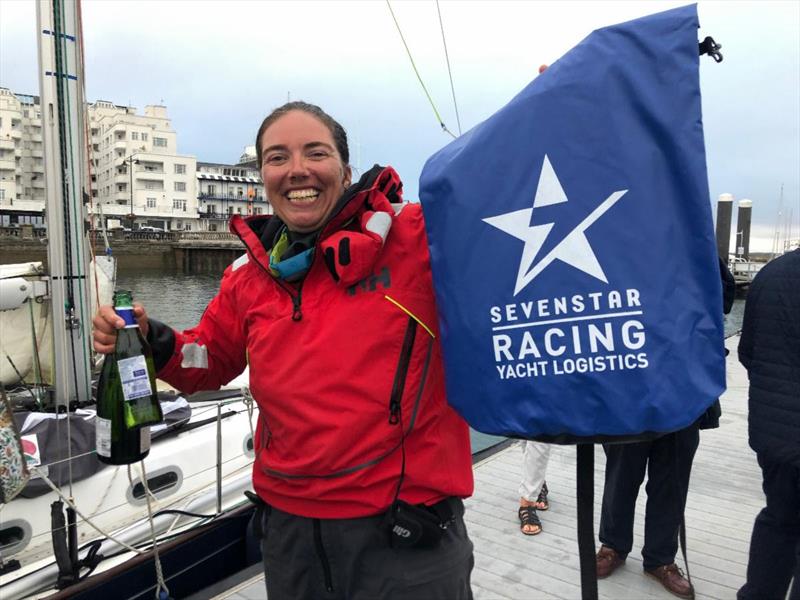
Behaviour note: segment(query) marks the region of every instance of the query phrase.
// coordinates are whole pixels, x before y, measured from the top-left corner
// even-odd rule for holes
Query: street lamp
[[[133,226],[135,217],[134,211],[133,192],[133,170],[132,168],[134,164],[140,164],[139,160],[133,158],[139,153],[136,152],[123,159],[122,164],[127,164],[127,168],[129,175],[129,185],[130,211],[128,216],[129,224],[129,228],[132,232],[134,228]]]

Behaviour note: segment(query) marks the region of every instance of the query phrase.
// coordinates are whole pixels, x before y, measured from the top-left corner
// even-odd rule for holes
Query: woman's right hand
[[[104,354],[109,354],[114,351],[117,334],[117,330],[123,328],[125,324],[124,320],[115,313],[113,306],[105,305],[99,308],[97,313],[93,319],[93,347],[96,352]],[[146,337],[149,329],[148,318],[144,307],[138,303],[134,303],[134,316],[143,335]]]

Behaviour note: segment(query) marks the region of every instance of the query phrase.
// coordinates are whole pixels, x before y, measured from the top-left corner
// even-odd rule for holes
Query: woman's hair
[[[261,137],[266,129],[281,117],[291,111],[301,111],[316,117],[329,129],[337,149],[345,166],[349,165],[349,152],[346,132],[340,124],[318,106],[301,101],[293,101],[280,106],[266,117],[259,128],[256,138],[256,148],[258,168],[261,168],[262,160]]]

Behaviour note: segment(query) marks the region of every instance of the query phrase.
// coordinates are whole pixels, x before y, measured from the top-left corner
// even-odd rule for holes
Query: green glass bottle
[[[112,464],[128,464],[144,458],[149,451],[149,426],[163,421],[163,415],[157,398],[152,351],[143,336],[133,315],[132,296],[129,291],[117,291],[114,295],[114,307],[117,314],[125,320],[126,326],[118,331],[114,353],[106,355],[98,384],[97,400],[96,443],[98,457],[101,461]]]

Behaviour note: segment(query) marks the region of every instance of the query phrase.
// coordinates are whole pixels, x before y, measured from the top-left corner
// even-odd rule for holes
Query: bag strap
[[[582,600],[598,600],[598,589],[595,550],[593,519],[594,493],[594,443],[582,443],[577,445],[577,532],[581,578],[581,594]]]

